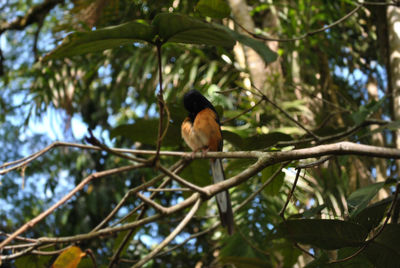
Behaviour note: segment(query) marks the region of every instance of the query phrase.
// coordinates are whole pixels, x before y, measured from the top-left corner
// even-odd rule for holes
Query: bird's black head
[[[189,112],[189,116],[193,122],[195,120],[194,119],[199,112],[206,108],[210,108],[211,109],[217,114],[215,109],[213,105],[198,91],[196,90],[189,90],[184,96],[184,105],[185,109]]]

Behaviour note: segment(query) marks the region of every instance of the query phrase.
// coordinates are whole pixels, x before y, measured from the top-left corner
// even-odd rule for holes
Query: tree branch
[[[140,185],[139,186],[129,190],[120,201],[117,205],[107,217],[90,232],[93,232],[98,231],[102,227],[114,216],[125,203],[129,197],[146,188],[153,185],[165,177],[165,175],[159,175],[147,182]],[[182,161],[179,161],[173,165],[170,169],[174,172],[178,172],[183,168]],[[142,205],[140,205],[133,211],[136,211],[142,207]],[[127,215],[131,215],[130,213]]]
[[[139,267],[143,265],[155,256],[177,236],[189,222],[197,211],[201,203],[201,200],[199,196],[192,208],[179,225],[169,234],[165,240],[160,243],[151,253],[147,255],[136,264],[132,267]]]
[[[210,152],[206,153],[206,158],[242,158],[258,158],[257,162],[252,165],[240,173],[226,180],[200,189],[210,197],[218,193],[240,184],[249,179],[254,175],[269,165],[295,160],[319,157],[326,155],[346,155],[350,154],[384,158],[400,158],[400,150],[375,146],[365,145],[348,142],[340,142],[333,144],[321,145],[309,148],[282,152],[257,152],[253,151],[247,152],[233,152],[229,153],[223,152]],[[37,239],[36,246],[45,243],[64,243],[80,241],[101,236],[107,236],[113,233],[132,229],[147,223],[152,222],[165,216],[174,213],[194,204],[198,199],[201,196],[196,192],[182,202],[174,206],[167,208],[167,215],[155,215],[120,226],[109,228],[105,228],[101,230],[87,234],[76,235],[71,237],[49,238],[44,237]],[[75,193],[79,190],[92,179],[145,166],[143,163],[138,165],[133,165],[93,174],[80,183],[79,185],[61,200],[37,217],[23,226],[2,242],[0,246],[3,247],[20,234],[34,225],[71,197]],[[152,154],[156,154],[156,151],[141,151],[141,153]],[[173,153],[183,157],[187,155],[186,153]],[[201,153],[195,155],[195,158],[202,158]],[[160,152],[161,156],[165,152]],[[11,258],[8,255],[7,259]]]
[[[145,203],[149,205],[157,210],[162,214],[167,214],[169,210],[161,205],[160,205],[149,198],[148,198],[144,196],[139,193],[135,194]]]
[[[139,168],[144,166],[142,163],[137,165],[131,165],[122,167],[100,172],[94,173],[87,177],[72,190],[60,200],[53,205],[48,209],[33,219],[29,221],[8,237],[0,243],[0,250],[6,245],[13,241],[17,236],[31,228],[35,226],[39,222],[45,218],[49,215],[56,209],[67,201],[79,191],[87,184],[92,180],[95,179],[127,171]]]
[[[201,193],[202,195],[209,196],[208,194],[203,188],[189,182],[185,180],[178,175],[161,166],[159,166],[159,170],[161,170],[164,174],[168,175],[171,179],[175,180],[181,184],[193,190],[194,191]]]

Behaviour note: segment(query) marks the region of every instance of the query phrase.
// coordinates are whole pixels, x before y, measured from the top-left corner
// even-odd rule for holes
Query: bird
[[[210,101],[202,95],[199,91],[192,89],[185,94],[183,100],[184,108],[188,111],[188,115],[181,124],[181,133],[182,137],[188,146],[192,149],[194,153],[200,150],[204,153],[210,151],[222,151],[223,142],[219,118],[218,114]],[[229,192],[226,190],[216,195],[216,199],[222,226],[226,228],[229,235],[232,235],[234,230],[234,223],[233,214]],[[210,159],[211,168],[214,184],[225,180],[225,175],[221,159]]]

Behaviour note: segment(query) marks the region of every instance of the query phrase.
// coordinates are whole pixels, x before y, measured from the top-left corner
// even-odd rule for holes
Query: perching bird
[[[181,133],[183,138],[190,148],[195,152],[203,149],[203,152],[210,151],[222,151],[223,142],[222,137],[219,119],[218,115],[213,105],[197,90],[191,90],[184,95],[184,107],[189,112],[188,116],[183,122],[181,128]],[[233,215],[229,193],[228,191],[224,191],[217,194],[216,197],[218,207],[222,226],[226,227],[229,234],[232,234],[234,229],[234,224]],[[225,176],[222,164],[221,159],[211,159],[210,161],[212,174],[214,179],[214,183],[216,183],[224,180]]]

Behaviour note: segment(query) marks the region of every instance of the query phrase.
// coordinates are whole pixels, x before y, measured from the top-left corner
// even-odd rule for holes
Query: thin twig
[[[192,218],[197,211],[201,203],[201,199],[199,196],[194,205],[186,216],[178,226],[155,248],[147,255],[137,263],[133,266],[133,268],[138,267],[140,267],[146,263],[156,255],[175,238],[183,229]]]
[[[165,188],[157,189],[159,188],[155,189],[151,188],[149,189],[147,189],[147,191],[152,192],[183,192],[194,191],[189,188]]]
[[[287,38],[273,38],[262,36],[261,36],[250,31],[240,24],[233,18],[231,17],[232,21],[239,27],[254,38],[266,41],[288,42],[290,42],[304,39],[309,36],[311,36],[318,33],[323,32],[337,25],[351,17],[354,14],[359,11],[359,9],[364,5],[362,4],[356,4],[356,8],[355,8],[347,14],[341,18],[334,22],[328,25],[323,27],[306,33],[302,35],[297,37]]]
[[[180,243],[170,248],[165,250],[166,251],[160,252],[156,255],[158,256],[162,256],[167,254],[172,251],[174,251],[185,244],[189,241],[193,239],[206,234],[214,230],[219,226],[221,225],[221,221],[217,221],[210,227],[200,232],[193,234]]]
[[[316,161],[310,163],[302,164],[301,164],[296,167],[297,169],[312,168],[310,167],[318,166],[334,157],[333,155],[330,155],[322,157]]]
[[[91,129],[89,129],[89,134],[90,136],[85,138],[86,141],[91,144],[100,148],[105,151],[109,153],[117,156],[123,158],[133,161],[133,162],[146,163],[148,162],[148,160],[130,156],[112,149],[113,148],[110,148],[103,143],[100,142],[93,134]]]
[[[35,246],[32,246],[21,251],[8,255],[0,255],[0,260],[2,261],[6,260],[10,260],[18,258],[27,254],[31,252],[41,244],[38,241]]]
[[[261,249],[255,245],[253,243],[249,238],[248,235],[244,235],[240,228],[236,228],[238,231],[242,239],[243,240],[253,249],[258,252],[266,256],[270,256],[270,253],[265,251]]]
[[[56,209],[67,201],[79,191],[87,184],[92,180],[95,179],[127,171],[143,167],[145,166],[142,163],[137,165],[131,165],[117,168],[95,173],[87,177],[83,180],[73,189],[66,195],[60,200],[53,205],[45,211],[40,214],[36,217],[26,223],[16,231],[3,241],[0,244],[0,250],[9,243],[22,233],[26,231],[34,226],[39,222],[45,218],[50,214]]]
[[[301,170],[301,168],[298,168],[297,171],[295,179],[293,184],[291,190],[288,195],[285,203],[279,214],[282,218],[284,221],[285,219],[285,218],[284,214],[290,200],[293,195],[294,191],[296,187],[297,183]]]
[[[253,84],[252,85],[252,86],[258,93],[262,95],[262,98],[266,100],[268,102],[283,114],[290,120],[293,122],[307,133],[312,136],[316,141],[320,140],[320,137],[319,137],[310,130],[305,127],[299,122],[290,115],[283,109],[278,105],[267,97],[264,93]]]
[[[262,102],[265,100],[262,97],[256,104],[240,113],[237,115],[231,118],[226,119],[221,122],[221,125],[223,125],[238,118],[243,115],[251,111],[255,108]]]
[[[18,236],[14,238],[16,239],[14,240],[18,240],[26,242],[37,242],[37,239],[28,238],[20,236]],[[0,236],[6,236],[8,237],[12,235],[7,233],[6,233],[2,231],[0,231]]]
[[[387,224],[392,214],[392,212],[396,204],[397,200],[400,190],[400,183],[397,183],[396,190],[394,196],[394,198],[389,209],[387,213],[386,218],[383,224],[373,237],[366,241],[365,242],[363,246],[361,248],[351,255],[342,259],[329,261],[329,263],[337,263],[344,262],[351,259],[355,257],[365,250],[369,244],[375,240],[383,231]]]
[[[287,162],[283,163],[282,163],[278,169],[263,183],[260,187],[244,200],[240,205],[235,208],[234,207],[234,212],[235,212],[241,209],[245,206],[252,200],[267,186],[278,176],[282,169],[290,163],[290,161]]]
[[[162,68],[162,64],[161,49],[162,45],[161,41],[157,40],[156,44],[158,63],[159,83],[159,92],[157,95],[159,110],[159,122],[158,133],[157,140],[156,153],[154,160],[156,163],[159,157],[159,154],[161,147],[162,140],[163,126],[164,109],[165,103],[163,99],[163,85]]]
[[[291,162],[288,162],[281,164],[281,166],[263,183],[261,187],[254,192],[239,205],[233,208],[233,213],[235,213],[242,209],[245,206],[256,196],[268,185],[273,181],[280,172],[282,168],[283,168],[289,164]],[[212,231],[218,227],[221,223],[220,221],[216,221],[212,226],[205,230],[191,235],[191,236],[187,238],[182,242],[159,254],[157,256],[161,256],[173,251],[181,246],[185,244],[192,239],[193,239],[206,234]]]
[[[160,205],[149,198],[148,198],[144,196],[139,193],[135,194],[144,202],[157,210],[162,214],[167,214],[168,211],[167,208],[166,208],[161,205]]]
[[[296,241],[295,243],[293,243],[294,246],[307,255],[313,258],[314,260],[316,257],[316,256],[300,246]]]
[[[85,252],[90,258],[92,260],[93,266],[95,268],[97,268],[97,265],[95,256],[92,250],[90,249],[86,249]]]
[[[113,255],[108,267],[112,268],[118,261],[120,255],[122,251],[125,246],[129,241],[132,235],[135,231],[135,228],[132,228],[125,236],[122,241]],[[178,173],[186,166],[186,162],[180,160],[172,166],[171,169],[174,173]],[[145,214],[148,207],[144,204],[146,203],[142,203],[135,209],[138,209],[143,208],[140,213],[135,220],[139,220],[143,218]],[[158,188],[162,188],[166,186],[169,182],[171,178],[169,178],[163,182]],[[156,194],[155,192],[150,195],[150,199],[151,199],[156,196],[157,192]],[[157,177],[164,178],[164,174]]]
[[[144,189],[153,185],[159,181],[160,180],[164,178],[164,175],[160,175],[156,177],[147,182],[142,184],[135,188],[128,191],[113,210],[109,214],[106,218],[104,218],[102,222],[97,225],[91,232],[93,232],[97,231],[105,225],[119,210],[125,203],[129,197]],[[184,161],[180,160],[173,165],[172,165],[170,169],[174,172],[176,172],[180,171],[183,167],[183,162]],[[130,212],[127,217],[125,217],[116,223],[117,224],[122,222],[123,221],[132,214]],[[140,204],[139,206],[134,209],[134,211],[141,208]]]
[[[197,192],[203,194],[201,195],[209,196],[209,195],[203,188],[189,182],[182,178],[178,175],[161,166],[159,166],[159,170],[163,172],[163,173],[167,175],[174,180],[175,180],[181,184]]]

